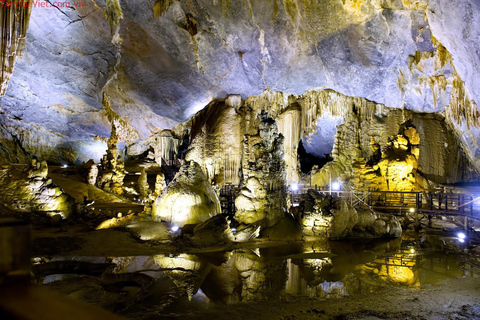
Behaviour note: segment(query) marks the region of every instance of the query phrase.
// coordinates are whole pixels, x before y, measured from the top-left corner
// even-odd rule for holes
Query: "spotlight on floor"
[[[466,237],[465,233],[461,232],[460,231],[457,235],[458,238],[461,239],[465,239]]]
[[[68,166],[69,165],[66,164],[62,165],[62,168],[68,168]]]
[[[331,188],[332,186],[332,190],[335,191],[339,191],[341,187],[341,186],[339,182],[333,182]]]
[[[179,228],[178,226],[172,226],[171,229],[171,231],[175,233],[176,232],[180,229]]]
[[[408,210],[412,213],[416,212],[415,211],[415,208],[411,208]]]
[[[292,192],[293,191],[295,192],[298,191],[299,187],[298,184],[295,183],[290,186]]]

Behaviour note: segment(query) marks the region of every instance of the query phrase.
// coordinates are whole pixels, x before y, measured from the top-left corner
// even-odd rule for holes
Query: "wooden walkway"
[[[363,204],[380,211],[385,211],[389,212],[394,211],[407,211],[435,215],[451,215],[467,217],[473,219],[480,220],[480,195],[460,193],[426,192],[386,191],[367,191],[363,192],[343,191],[316,190],[322,193],[329,194],[343,198],[355,205],[359,204]],[[293,199],[295,200],[308,191],[308,188],[302,188],[297,192],[293,193]]]
[[[311,188],[303,187],[299,187],[298,190],[290,194],[292,203],[298,203],[302,195],[312,189],[325,194],[331,194],[345,199],[355,206],[360,205],[366,205],[371,208],[379,211],[397,213],[408,212],[431,216],[437,215],[448,216],[458,216],[470,219],[480,220],[480,195],[459,193],[427,192],[386,191],[368,191],[362,192],[321,190],[316,187]],[[231,186],[226,186],[220,190],[220,199],[225,212],[231,212],[235,211],[234,202],[235,198],[238,193],[238,188]]]

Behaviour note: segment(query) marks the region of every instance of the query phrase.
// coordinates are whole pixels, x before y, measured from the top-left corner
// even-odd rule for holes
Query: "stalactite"
[[[471,98],[466,88],[464,83],[456,71],[451,54],[448,51],[439,41],[432,37],[436,50],[423,52],[416,51],[414,55],[409,57],[408,71],[403,72],[399,70],[399,79],[398,84],[401,91],[412,90],[408,88],[409,82],[405,77],[407,75],[413,79],[418,80],[420,85],[424,87],[429,87],[432,92],[434,105],[435,109],[439,103],[438,98],[442,99],[440,104],[445,106],[445,114],[447,121],[454,121],[458,126],[465,122],[467,128],[480,126],[480,114],[475,103]],[[452,75],[448,77],[445,76],[444,68],[454,69]],[[451,88],[449,95],[447,90]],[[434,72],[431,76],[427,74]]]
[[[178,150],[181,143],[181,140],[174,135],[170,130],[164,130],[155,137],[155,141],[153,146],[155,153],[155,159],[157,163],[161,164],[164,162],[168,165],[173,164],[177,160],[178,156]]]
[[[106,14],[107,18],[110,22],[110,26],[112,34],[114,34],[114,32],[115,28],[119,26],[120,20],[123,19],[123,13],[120,5],[119,0],[107,0],[106,3]]]
[[[456,72],[454,74],[453,87],[451,91],[451,98],[450,102],[445,111],[446,119],[453,119],[456,123],[460,125],[464,120],[469,130],[471,126],[476,127],[480,127],[480,113],[475,102],[471,99],[469,94],[465,87],[465,85]]]
[[[10,0],[9,5],[3,4],[0,7],[0,16],[1,36],[0,41],[2,65],[1,79],[0,96],[4,96],[8,85],[8,83],[13,71],[15,59],[23,50],[31,12],[31,0]]]
[[[285,137],[284,150],[287,173],[287,183],[299,182],[297,163],[297,151],[299,142],[302,137],[316,132],[318,119],[324,115],[342,118],[344,123],[348,115],[354,113],[359,120],[365,120],[370,119],[376,116],[383,116],[385,113],[385,106],[359,97],[349,97],[332,90],[310,90],[301,95],[297,95],[280,92],[267,91],[258,96],[248,98],[244,104],[251,112],[246,115],[246,132],[254,134],[257,129],[257,125],[255,119],[262,111],[266,111],[270,117],[277,120],[278,130]],[[254,119],[250,121],[247,119]]]
[[[170,0],[158,0],[154,5],[153,9],[153,13],[155,18],[158,18],[162,16],[166,13],[167,13],[171,5]]]

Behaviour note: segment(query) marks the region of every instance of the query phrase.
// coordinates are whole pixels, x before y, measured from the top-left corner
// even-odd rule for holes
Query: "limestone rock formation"
[[[234,237],[231,229],[230,224],[226,217],[222,215],[217,215],[199,224],[195,227],[193,232],[192,243],[197,246],[202,246],[223,245],[233,241]]]
[[[40,161],[32,160],[31,165],[24,169],[13,166],[3,166],[0,171],[0,184],[3,186],[0,189],[0,200],[7,209],[16,212],[43,213],[53,217],[58,214],[66,218],[73,212],[75,203],[74,199],[53,183],[48,177],[48,167],[46,161]]]
[[[109,160],[105,156],[102,160],[97,179],[97,186],[105,191],[120,195],[124,194],[123,185],[123,181],[126,174],[123,162],[118,159],[114,161]]]
[[[96,185],[97,180],[98,176],[98,171],[99,173],[98,166],[94,163],[93,162],[90,166],[88,173],[87,179],[87,183],[91,185]]]
[[[154,198],[154,200],[161,194],[166,187],[165,176],[163,173],[160,173],[156,175],[155,188],[154,192],[152,195]]]
[[[187,298],[191,300],[193,296],[198,290],[203,281],[211,269],[211,265],[207,262],[203,261],[196,256],[187,254],[181,254],[179,255],[156,255],[154,258],[156,264],[161,267],[168,276]]]
[[[258,131],[253,134],[245,134],[244,139],[244,146],[242,166],[243,182],[239,195],[235,201],[236,210],[235,219],[241,223],[255,223],[270,226],[274,224],[284,217],[285,193],[285,176],[283,154],[283,136],[278,133],[275,121],[263,111],[258,115],[257,123]]]
[[[236,220],[242,223],[251,224],[266,219],[267,215],[266,208],[268,204],[267,199],[267,191],[258,180],[257,178],[253,177],[247,179],[239,194],[235,200],[235,206],[237,209],[237,213],[235,216]]]
[[[11,161],[23,162],[35,155],[58,163],[63,159],[74,162],[100,158],[106,148],[102,140],[92,141],[93,136],[108,137],[111,123],[108,118],[109,111],[102,103],[104,92],[111,97],[111,108],[122,120],[118,131],[128,132],[119,139],[129,145],[137,144],[155,133],[185,121],[214,99],[223,99],[230,94],[237,94],[243,99],[269,91],[300,95],[313,88],[328,88],[352,98],[362,98],[386,106],[426,112],[444,113],[461,138],[472,159],[476,157],[478,128],[478,80],[474,75],[479,73],[478,45],[480,8],[475,0],[395,1],[344,1],[336,0],[303,2],[281,1],[221,1],[199,0],[193,6],[187,0],[154,2],[143,0],[125,2],[100,0],[68,3],[75,8],[33,10],[30,27],[27,32],[25,56],[17,61],[14,73],[5,96],[1,98],[2,115],[0,123],[1,154]],[[285,118],[298,116],[292,111]]]
[[[32,10],[32,0],[26,0],[21,2],[17,1],[11,1],[2,5],[0,8],[0,24],[2,27],[2,31],[0,39],[0,45],[1,51],[0,58],[1,64],[0,87],[0,96],[4,96],[11,76],[13,72],[15,60],[23,51],[25,44],[25,40],[29,24],[30,15]]]
[[[159,197],[155,200],[152,210],[152,216],[155,221],[165,221],[176,225],[180,227],[186,224],[198,224],[216,215],[221,213],[220,203],[214,190],[207,180],[199,164],[193,161],[189,161],[184,163],[173,180]]]
[[[427,179],[436,183],[450,183],[466,180],[476,175],[458,137],[448,125],[443,117],[436,115],[410,112],[387,108],[383,108],[380,112],[368,116],[362,109],[356,107],[356,114],[353,112],[346,117],[345,123],[338,127],[332,154],[333,160],[317,171],[312,173],[311,185],[328,186],[330,182],[340,180],[348,187],[355,189],[370,188],[377,190],[403,190],[407,191],[429,189]]]
[[[325,196],[313,190],[309,190],[308,194],[303,197],[301,204],[301,216],[299,217],[302,225],[304,234],[314,236],[332,239],[338,239],[348,237],[369,238],[392,237],[400,237],[402,232],[401,226],[397,219],[393,216],[374,212],[370,210],[362,209],[357,210],[350,204],[339,198],[329,196]]]
[[[140,193],[140,195],[141,199],[145,200],[149,199],[149,198],[151,191],[148,184],[148,176],[146,172],[145,168],[142,168],[140,176],[138,180],[138,186]]]
[[[242,104],[242,100],[237,96],[231,96],[225,100],[212,103],[194,117],[191,122],[191,140],[186,159],[198,161],[207,175],[208,179],[218,185],[231,184],[238,185],[240,182],[240,172],[242,164],[242,151],[243,153],[242,137],[245,132],[245,121],[242,113],[239,109]]]
[[[354,165],[354,177],[351,182],[355,187],[361,190],[415,191],[420,191],[429,190],[429,185],[428,181],[422,174],[418,162],[420,154],[420,139],[417,131],[413,124],[407,122],[401,126],[400,133],[390,138],[384,150],[380,151],[377,143],[373,142],[372,148],[376,153],[372,159],[365,164],[356,162]],[[382,159],[377,159],[379,155]]]

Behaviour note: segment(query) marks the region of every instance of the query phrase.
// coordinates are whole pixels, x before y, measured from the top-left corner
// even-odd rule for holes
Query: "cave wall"
[[[371,143],[376,143],[378,151],[385,150],[404,125],[410,121],[421,142],[414,142],[415,169],[419,166],[423,177],[435,183],[451,183],[468,180],[477,176],[477,171],[472,163],[456,130],[442,115],[434,113],[421,113],[403,109],[389,108],[361,98],[352,98],[330,90],[313,90],[301,95],[291,95],[270,92],[244,100],[236,100],[236,105],[231,107],[231,102],[219,101],[211,104],[182,126],[186,127],[191,126],[191,142],[187,159],[196,159],[212,181],[221,185],[225,183],[238,184],[243,176],[241,168],[245,161],[246,151],[242,149],[245,134],[255,134],[259,131],[258,122],[254,120],[264,111],[275,121],[279,132],[283,137],[283,156],[285,163],[286,185],[301,182],[307,184],[327,185],[325,176],[332,169],[332,179],[352,180],[360,173],[356,171],[356,165],[365,164],[376,155]],[[318,127],[317,122],[325,116],[340,118],[343,123],[338,126],[332,153],[333,160],[319,173],[313,172],[312,177],[302,175],[299,168],[297,151],[299,140],[314,134]],[[228,159],[235,157],[234,170],[224,170],[233,166],[226,161],[228,154]]]
[[[412,175],[416,175],[416,178],[412,176],[412,185],[397,186],[402,190],[413,191],[433,187],[438,183],[453,183],[478,177],[478,172],[472,164],[464,150],[460,139],[442,115],[430,113],[419,113],[407,110],[402,110],[390,108],[383,108],[381,113],[369,117],[364,115],[362,109],[355,109],[338,128],[332,155],[333,161],[317,172],[312,173],[311,183],[327,187],[330,174],[333,181],[339,180],[343,182],[345,188],[363,188],[373,183],[372,188],[377,190],[377,185],[382,189],[387,189],[388,182],[373,181],[379,178],[380,172],[377,165],[384,158],[390,159],[388,166],[395,167],[395,160],[404,161],[400,159],[393,159],[394,155],[388,153],[387,149],[391,148],[400,133],[401,136],[405,124],[410,124],[418,134],[419,142],[414,142],[416,151],[411,150],[415,160]],[[427,178],[434,185],[428,186],[422,179]],[[388,190],[396,190],[395,186],[390,186]],[[403,166],[398,161],[399,171]]]
[[[242,103],[240,96],[231,96],[224,101],[215,102],[211,104],[197,114],[188,125],[191,125],[191,142],[186,157],[187,160],[193,160],[199,162],[205,172],[208,179],[218,185],[229,183],[237,185],[241,182],[240,177],[242,164],[243,144],[243,137],[247,130],[247,124],[250,118],[250,114],[240,111],[239,109]]]
[[[444,113],[448,121],[452,121],[473,159],[479,155],[477,120],[479,58],[478,49],[480,7],[476,0],[461,0],[452,4],[449,0],[415,1],[385,0],[365,1],[355,0],[302,1],[280,0],[270,1],[188,0],[161,2],[150,0],[128,1],[109,0],[83,1],[81,7],[69,0],[70,7],[33,7],[23,57],[19,58],[5,94],[0,100],[0,150],[2,157],[14,162],[24,162],[36,155],[53,162],[79,162],[90,158],[99,159],[106,148],[101,139],[109,136],[112,125],[116,125],[120,140],[128,145],[143,141],[157,132],[183,122],[203,108],[213,99],[222,99],[231,94],[239,94],[244,99],[260,95],[266,91],[299,95],[313,88],[329,88],[347,96],[364,98],[390,107],[404,107],[411,110]],[[110,109],[103,104],[104,93],[110,98]],[[430,58],[440,51],[439,63]]]

